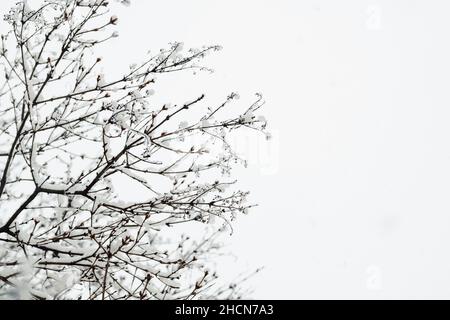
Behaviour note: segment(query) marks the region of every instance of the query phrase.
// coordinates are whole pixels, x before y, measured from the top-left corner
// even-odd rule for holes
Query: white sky
[[[325,298],[450,298],[450,107],[450,37],[449,2],[443,1],[287,0],[178,0],[150,1],[135,0],[131,7],[121,11],[119,29],[121,37],[103,53],[106,63],[105,71],[139,60],[148,49],[157,49],[176,39],[189,45],[220,44],[225,49],[207,62],[217,70],[213,76],[198,76],[198,82],[175,83],[173,89],[176,95],[190,97],[203,91],[217,97],[238,90],[244,98],[261,91],[267,100],[265,113],[274,134],[274,141],[268,146],[257,140],[261,155],[250,153],[252,165],[249,169],[236,171],[243,186],[252,191],[252,199],[260,205],[240,223],[233,237],[233,250],[248,267],[266,265],[265,272],[254,280],[254,298],[278,299]],[[2,1],[1,12],[15,1]],[[242,266],[237,264],[226,267],[232,271]]]

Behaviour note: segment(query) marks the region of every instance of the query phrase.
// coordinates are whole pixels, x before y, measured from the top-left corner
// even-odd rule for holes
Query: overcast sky
[[[225,49],[207,61],[216,71],[214,75],[200,75],[196,81],[173,84],[174,94],[187,97],[203,92],[217,97],[238,90],[244,100],[256,92],[262,92],[267,102],[265,112],[274,136],[270,144],[264,144],[264,139],[255,140],[247,150],[252,164],[249,169],[236,171],[242,186],[252,191],[252,200],[260,205],[238,225],[232,238],[234,251],[244,263],[227,266],[232,271],[238,268],[265,265],[265,272],[253,281],[254,298],[450,298],[450,94],[449,2],[445,1],[283,0],[180,0],[149,1],[135,0],[129,8],[120,9],[119,37],[103,53],[106,62],[105,71],[140,60],[148,49],[158,49],[175,40],[182,41],[189,47],[206,44],[221,44]],[[2,1],[2,11],[15,1]]]

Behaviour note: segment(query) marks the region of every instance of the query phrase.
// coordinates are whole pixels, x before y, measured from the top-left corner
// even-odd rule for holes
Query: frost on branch
[[[171,75],[175,72],[209,70],[201,65],[202,58],[221,47],[211,46],[195,49],[184,49],[182,43],[174,43],[138,63],[132,64],[127,72],[116,80],[100,72],[101,58],[95,55],[95,47],[119,35],[114,27],[121,20],[110,12],[111,4],[105,0],[41,1],[40,7],[33,7],[25,1],[20,2],[3,17],[10,27],[0,40],[0,236],[0,295],[9,297],[51,299],[77,298],[88,299],[175,299],[240,297],[239,285],[215,286],[217,275],[211,268],[211,263],[220,253],[220,236],[230,234],[233,220],[252,206],[246,203],[247,192],[236,190],[231,170],[235,163],[245,163],[234,152],[228,141],[231,131],[266,131],[266,119],[258,112],[265,102],[258,93],[253,103],[242,107],[237,93],[231,93],[217,106],[205,102],[205,94],[199,93],[189,101],[160,105],[155,102],[155,84],[159,78]],[[140,200],[128,200],[119,190],[125,184],[141,195]],[[218,145],[220,152],[213,151]]]

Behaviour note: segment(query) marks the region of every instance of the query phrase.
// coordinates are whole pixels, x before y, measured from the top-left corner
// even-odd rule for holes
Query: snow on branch
[[[258,94],[250,106],[241,106],[237,92],[225,95],[223,102],[214,107],[205,101],[206,93],[200,93],[184,103],[157,105],[152,97],[158,94],[154,87],[160,77],[176,72],[209,70],[200,63],[207,54],[220,50],[220,46],[207,46],[197,49],[184,49],[183,43],[173,43],[130,67],[129,71],[115,79],[100,71],[102,58],[95,55],[97,45],[119,36],[115,28],[121,18],[111,14],[111,2],[104,0],[44,0],[35,8],[27,1],[21,1],[4,16],[10,28],[0,39],[0,240],[0,294],[23,298],[60,299],[71,298],[96,299],[164,299],[227,298],[240,296],[239,286],[233,284],[222,287],[213,286],[218,276],[207,263],[222,253],[217,240],[232,231],[232,221],[252,207],[247,201],[248,192],[237,190],[232,174],[234,163],[246,163],[233,150],[228,141],[229,133],[237,131],[266,132],[266,120],[258,111],[265,104],[262,95]],[[143,197],[138,200],[129,200],[119,190],[124,184]],[[201,227],[202,232],[193,234],[183,226]],[[221,146],[221,152],[211,151],[216,144]],[[128,0],[115,1],[128,6]],[[228,108],[232,103],[240,107]]]

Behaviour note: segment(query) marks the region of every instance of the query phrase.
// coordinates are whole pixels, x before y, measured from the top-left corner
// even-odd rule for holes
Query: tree
[[[230,228],[235,217],[253,207],[244,203],[248,194],[233,187],[236,181],[229,177],[234,163],[245,163],[231,148],[228,138],[230,134],[244,130],[266,131],[265,117],[254,115],[264,103],[261,95],[240,111],[229,108],[239,97],[237,93],[230,93],[221,104],[215,106],[205,105],[203,93],[184,103],[157,105],[152,102],[153,88],[159,77],[174,73],[208,69],[198,64],[209,53],[218,51],[221,47],[213,46],[184,50],[182,43],[172,43],[168,48],[147,56],[141,63],[130,66],[129,72],[116,79],[110,79],[98,71],[102,61],[94,54],[99,45],[118,35],[113,29],[118,22],[117,16],[111,14],[112,4],[105,0],[42,0],[35,9],[26,1],[19,2],[4,18],[11,28],[1,37],[0,56],[0,238],[0,295],[10,297],[49,299],[160,299],[235,298],[240,296],[239,282],[220,286],[216,285],[218,276],[208,263],[221,251],[216,239]],[[114,189],[125,180],[146,198],[139,201],[128,202]],[[220,152],[211,151],[213,146],[220,146]]]

